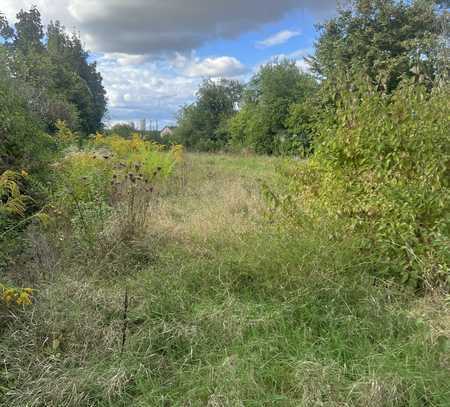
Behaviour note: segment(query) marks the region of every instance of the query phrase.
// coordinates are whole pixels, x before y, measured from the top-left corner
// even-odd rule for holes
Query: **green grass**
[[[0,405],[39,406],[445,406],[450,405],[450,325],[448,298],[441,294],[419,298],[367,273],[365,262],[357,262],[354,255],[356,242],[349,238],[331,242],[328,230],[316,230],[306,237],[292,231],[281,231],[265,217],[259,191],[259,180],[274,183],[276,160],[265,158],[204,155],[188,155],[186,164],[160,195],[150,210],[151,221],[146,236],[126,247],[118,247],[105,265],[88,252],[76,255],[61,251],[52,268],[52,276],[40,269],[36,302],[32,310],[16,311],[16,317],[4,323],[0,344]],[[126,348],[121,354],[123,298],[126,285],[130,295]],[[36,260],[30,260],[24,267],[36,271]]]

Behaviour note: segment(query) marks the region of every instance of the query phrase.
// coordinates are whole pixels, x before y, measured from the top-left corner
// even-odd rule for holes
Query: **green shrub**
[[[5,67],[1,65],[0,70],[0,267],[5,266],[13,253],[18,251],[23,246],[20,240],[20,231],[29,223],[25,220],[28,219],[45,205],[46,193],[46,184],[49,180],[49,164],[56,154],[57,146],[53,139],[43,131],[42,121],[31,111],[29,102],[23,95],[20,84],[11,78],[3,71]],[[11,205],[18,202],[17,197],[27,196],[26,202],[21,202],[21,211],[11,210]],[[0,66],[4,55],[0,51]],[[16,188],[11,187],[16,184]]]
[[[230,135],[230,142],[234,148],[250,148],[259,154],[297,154],[302,144],[302,134],[297,133],[299,137],[293,135],[291,131],[292,124],[286,123],[291,115],[291,109],[293,105],[305,103],[317,92],[318,84],[312,76],[299,70],[295,62],[290,60],[276,60],[265,65],[256,73],[246,87],[243,100],[242,107],[238,113],[229,120],[228,128]],[[306,121],[304,112],[297,111],[296,123]]]
[[[332,236],[333,239],[345,237],[349,233],[358,233],[361,237],[361,254],[377,274],[384,276],[393,276],[414,287],[425,284],[449,283],[450,246],[449,238],[450,222],[449,131],[448,120],[450,112],[448,87],[435,89],[430,95],[423,86],[405,83],[391,96],[380,95],[368,86],[365,91],[343,92],[335,116],[320,126],[315,155],[308,162],[284,169],[289,181],[289,189],[287,194],[274,199],[288,216],[289,222],[293,220],[305,228],[317,223],[324,224],[338,220],[342,221],[343,226],[339,236]]]
[[[0,77],[0,172],[8,170],[20,170],[25,169],[30,173],[37,174],[45,172],[49,161],[55,150],[55,145],[51,137],[43,132],[41,121],[34,115],[30,112],[28,103],[18,90],[12,81],[7,81]]]

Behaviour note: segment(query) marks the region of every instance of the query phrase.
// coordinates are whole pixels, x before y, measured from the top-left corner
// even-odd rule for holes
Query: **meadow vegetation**
[[[117,127],[124,134],[100,133],[103,88],[99,76],[75,37],[67,37],[57,23],[51,25],[45,40],[38,11],[22,12],[14,30],[0,18],[0,58],[9,63],[0,66],[0,405],[37,406],[386,406],[450,406],[450,259],[449,88],[445,33],[435,28],[449,16],[436,2],[359,1],[323,26],[312,63],[316,77],[300,72],[293,61],[277,61],[264,66],[246,87],[234,81],[204,82],[197,103],[182,110],[175,139],[164,146]],[[69,62],[49,83],[41,76],[21,77],[37,61],[52,62],[53,48],[81,52],[84,69],[75,75]],[[91,78],[92,91],[77,93],[79,78]],[[70,77],[76,82],[63,92],[56,79]],[[383,49],[398,40],[398,45],[388,54]],[[99,96],[78,105],[83,96]],[[215,155],[188,150],[215,150]],[[27,97],[40,94],[44,100]],[[400,19],[401,24],[385,24]]]
[[[29,230],[27,253],[19,270],[23,282],[30,278],[36,291],[33,307],[10,309],[9,321],[4,321],[0,349],[4,366],[1,378],[1,401],[7,405],[53,406],[112,405],[197,405],[224,406],[253,405],[310,406],[315,405],[446,406],[450,400],[448,295],[438,290],[423,296],[371,273],[371,258],[361,258],[359,236],[349,232],[338,240],[330,236],[342,226],[327,220],[309,230],[279,227],[261,195],[261,180],[276,189],[280,159],[221,155],[189,154],[175,168],[170,178],[153,193],[140,234],[120,243],[111,225],[121,225],[124,211],[114,211],[106,222],[95,216],[98,232],[92,245],[80,245],[82,239],[72,232],[63,235],[54,230]],[[74,214],[72,227],[84,228],[82,220]],[[126,325],[124,319],[124,292],[128,293]],[[31,253],[43,255],[39,265]]]

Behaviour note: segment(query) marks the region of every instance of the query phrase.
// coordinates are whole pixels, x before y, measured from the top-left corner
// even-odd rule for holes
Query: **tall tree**
[[[437,74],[436,52],[442,31],[442,26],[439,22],[440,17],[434,0],[397,1],[393,0],[353,0],[348,7],[340,10],[338,16],[317,27],[321,35],[315,45],[315,55],[310,60],[313,72],[323,79],[333,82],[341,81],[346,76],[356,73],[367,76],[383,92],[392,92],[403,78],[413,76],[422,81],[432,81]]]
[[[295,61],[283,60],[265,64],[251,80],[245,91],[243,107],[236,117],[229,122],[233,143],[253,148],[256,152],[270,154],[279,152],[278,145],[288,138],[288,131],[286,121],[289,115],[291,105],[302,102],[316,92],[318,85],[315,79],[310,75],[299,70]]]
[[[44,50],[43,40],[44,36],[44,29],[41,20],[41,14],[35,5],[28,11],[21,10],[17,15],[17,21],[15,25],[15,29],[14,44],[15,48],[25,53],[29,53],[31,51],[36,51],[43,52]]]
[[[56,88],[63,90],[66,98],[77,109],[80,128],[86,133],[93,133],[102,128],[102,119],[106,111],[106,93],[102,84],[102,77],[98,72],[95,62],[88,62],[89,54],[84,49],[78,36],[74,34],[70,36],[66,33],[63,26],[57,21],[53,23],[50,23],[47,29],[47,45],[49,54],[53,62],[54,69],[53,76]]]
[[[11,39],[12,39],[14,35],[14,31],[10,26],[5,16],[0,12],[0,38],[2,38],[4,42],[6,42]]]
[[[55,124],[59,120],[64,120],[69,127],[84,134],[94,133],[102,128],[102,120],[106,110],[106,93],[102,84],[102,78],[94,61],[89,63],[89,53],[84,49],[78,36],[68,34],[59,22],[49,23],[45,35],[40,13],[35,6],[28,11],[21,10],[17,15],[17,21],[13,30],[9,25],[5,17],[0,16],[0,35],[2,39],[0,46],[8,55],[4,60],[11,75],[14,79],[24,98],[28,100],[31,111],[42,119],[47,126],[47,131],[52,132],[56,130]]]
[[[223,147],[227,144],[229,136],[226,126],[227,120],[236,112],[242,93],[242,86],[238,81],[232,80],[222,79],[218,81],[205,80],[200,87],[197,93],[197,100],[194,104],[184,107],[181,111],[179,116],[178,127],[175,133],[175,139],[190,148],[205,150],[210,150],[219,149]]]

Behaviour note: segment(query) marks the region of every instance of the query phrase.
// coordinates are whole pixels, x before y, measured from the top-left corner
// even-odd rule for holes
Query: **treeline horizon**
[[[295,60],[278,59],[265,63],[247,84],[231,79],[205,79],[198,89],[195,102],[183,107],[178,114],[178,127],[172,140],[196,151],[247,150],[263,154],[282,154],[309,155],[313,150],[313,141],[318,134],[321,123],[331,120],[336,111],[342,94],[347,91],[369,86],[376,92],[388,96],[393,94],[398,87],[409,82],[420,83],[429,90],[448,79],[448,28],[447,11],[444,2],[431,0],[406,2],[355,0],[345,7],[338,10],[337,16],[317,26],[319,36],[314,45],[314,53],[306,58],[310,68],[309,73],[300,69]]]

